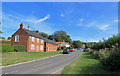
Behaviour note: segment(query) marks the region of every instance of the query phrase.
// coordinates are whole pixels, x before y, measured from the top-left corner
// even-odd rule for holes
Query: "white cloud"
[[[99,29],[104,30],[110,29],[108,27],[111,25],[102,25],[104,26],[100,26]]]
[[[62,18],[64,15],[65,14],[61,14]]]
[[[80,22],[83,22],[84,20],[85,19],[80,19]]]
[[[23,21],[28,22],[35,23],[39,23],[44,21],[50,17],[49,13],[47,16],[41,19],[33,19],[35,18],[29,19],[23,19]]]
[[[112,20],[115,22],[120,22],[120,20]]]
[[[42,19],[36,20],[35,23],[38,23],[43,21],[49,18],[50,17],[49,13],[47,16]]]

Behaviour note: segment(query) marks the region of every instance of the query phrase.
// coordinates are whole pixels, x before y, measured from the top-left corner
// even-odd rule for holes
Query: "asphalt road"
[[[64,54],[53,57],[51,57],[44,59],[40,60],[27,63],[17,65],[13,66],[7,67],[2,68],[2,74],[51,74],[55,72],[61,68],[62,68],[66,65],[70,63],[74,60],[81,56],[82,52],[77,50],[78,51],[73,52],[69,54]]]

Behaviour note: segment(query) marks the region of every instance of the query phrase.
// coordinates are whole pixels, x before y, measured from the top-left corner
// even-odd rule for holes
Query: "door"
[[[37,46],[37,51],[38,53],[39,46]]]

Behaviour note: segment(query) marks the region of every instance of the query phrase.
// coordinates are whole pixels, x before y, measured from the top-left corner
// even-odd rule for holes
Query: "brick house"
[[[51,40],[43,38],[43,37],[39,35],[39,31],[38,30],[35,32],[31,31],[27,29],[25,29],[24,30],[23,25],[21,22],[20,27],[12,36],[12,37],[11,41],[12,45],[24,45],[26,47],[26,51],[29,52],[37,52],[52,51],[57,51],[58,45],[57,43]]]

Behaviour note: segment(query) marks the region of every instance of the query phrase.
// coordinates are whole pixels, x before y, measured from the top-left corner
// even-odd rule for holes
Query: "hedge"
[[[23,52],[21,51],[25,52],[25,46],[23,45],[13,45],[14,51],[19,52]]]
[[[3,54],[5,52],[13,52],[14,50],[13,46],[9,45],[2,45],[2,50]]]

